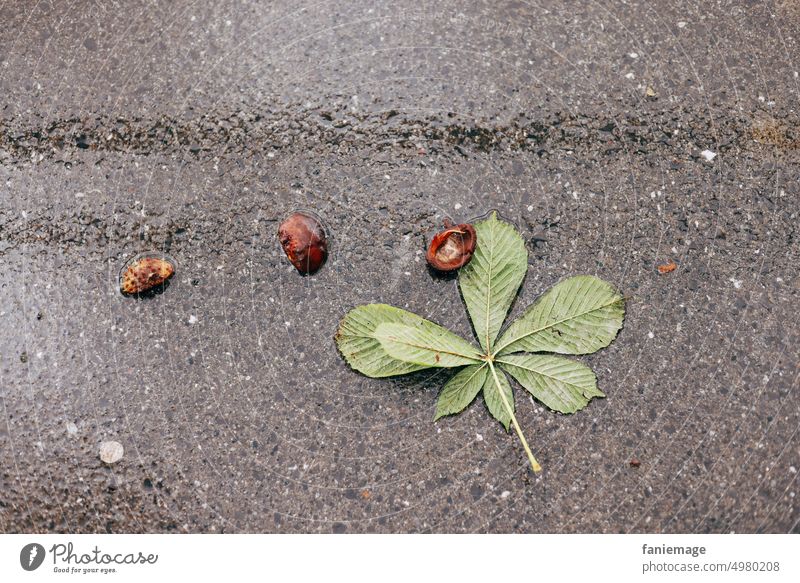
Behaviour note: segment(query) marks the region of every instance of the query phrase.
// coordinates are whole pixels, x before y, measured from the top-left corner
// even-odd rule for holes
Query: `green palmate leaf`
[[[483,387],[483,395],[487,408],[494,418],[501,422],[508,432],[512,420],[512,413],[515,409],[514,400],[512,389],[505,374],[501,371],[495,370],[488,375]],[[505,406],[498,387],[498,382],[509,405],[510,409]]]
[[[573,413],[585,407],[592,398],[605,396],[597,387],[596,377],[589,367],[568,359],[549,355],[515,354],[497,358],[497,364],[512,376],[539,401],[551,409],[564,413]]]
[[[367,376],[375,378],[406,374],[427,368],[427,366],[405,362],[389,356],[375,335],[375,331],[379,324],[389,322],[404,323],[422,320],[419,316],[401,309],[383,304],[370,304],[357,307],[350,311],[342,321],[335,337],[338,348],[350,366]]]
[[[493,213],[489,218],[474,224],[477,235],[477,246],[471,261],[459,272],[459,285],[473,325],[481,346],[487,353],[491,351],[512,302],[527,271],[527,252],[522,238],[512,225],[497,218],[497,213]]]
[[[564,354],[588,354],[607,346],[615,337],[622,325],[624,314],[624,299],[611,285],[593,276],[576,276],[560,282],[544,294],[513,323],[497,342],[496,354],[504,355],[516,352],[548,352]]]
[[[482,388],[486,380],[488,372],[488,367],[485,363],[478,365],[471,365],[464,368],[457,373],[446,383],[439,396],[434,421],[444,416],[459,413],[473,401]]]
[[[480,352],[468,342],[444,328],[427,320],[417,317],[416,321],[407,323],[385,322],[378,325],[373,336],[378,339],[386,354],[397,360],[427,367],[454,367],[467,365],[483,361]]]
[[[343,356],[352,367],[370,377],[388,377],[434,367],[463,367],[445,385],[439,396],[435,419],[463,411],[481,391],[490,413],[508,430],[513,425],[534,472],[541,470],[516,418],[514,397],[507,373],[514,378],[539,401],[555,411],[570,413],[583,409],[593,397],[603,397],[593,372],[582,364],[552,355],[520,354],[532,352],[571,354],[591,353],[609,344],[622,326],[625,300],[609,284],[592,276],[579,276],[562,281],[548,291],[498,338],[499,331],[527,270],[527,254],[522,238],[510,224],[500,220],[494,212],[488,219],[476,223],[477,247],[470,263],[461,269],[458,283],[482,349],[478,348],[444,328],[410,312],[382,304],[370,304],[352,309],[341,322],[336,341]]]

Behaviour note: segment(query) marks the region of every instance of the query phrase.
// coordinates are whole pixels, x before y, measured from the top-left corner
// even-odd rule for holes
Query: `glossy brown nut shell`
[[[466,224],[452,225],[448,220],[445,224],[446,229],[433,237],[426,254],[427,261],[435,270],[446,272],[461,268],[470,261],[475,250],[477,239],[476,231],[472,225]]]
[[[319,219],[309,214],[297,211],[285,219],[280,225],[278,233],[281,244],[289,260],[301,274],[311,274],[317,271],[324,263],[327,257],[327,237],[324,227]]]
[[[145,257],[135,261],[128,266],[122,275],[120,286],[122,293],[130,295],[143,293],[165,282],[175,273],[175,269],[172,263],[164,259],[149,257]]]

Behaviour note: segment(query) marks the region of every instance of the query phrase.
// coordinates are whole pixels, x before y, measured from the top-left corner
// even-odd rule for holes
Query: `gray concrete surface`
[[[6,1],[0,7],[0,411],[0,532],[787,532],[798,530],[800,232],[800,130],[798,124],[800,13],[797,2],[596,2],[259,2],[240,0],[137,2]],[[447,373],[422,373],[395,380],[372,380],[354,373],[339,357],[332,338],[341,317],[356,304],[383,300],[470,333],[455,281],[433,278],[420,260],[425,238],[448,216],[461,222],[494,208],[519,226],[530,246],[530,268],[514,313],[562,277],[589,272],[613,282],[630,297],[625,327],[611,347],[587,358],[608,397],[569,417],[546,412],[518,392],[520,421],[545,471],[533,477],[514,434],[506,435],[478,402],[460,416],[432,423],[434,404]],[[315,208],[333,230],[332,259],[318,275],[300,278],[282,255],[275,233],[279,219],[292,208]],[[169,252],[178,263],[178,274],[166,293],[139,302],[116,293],[118,271],[127,258],[146,250]],[[99,444],[110,439],[124,444],[125,456],[111,467],[99,462]],[[663,276],[655,268],[671,259],[679,269]]]

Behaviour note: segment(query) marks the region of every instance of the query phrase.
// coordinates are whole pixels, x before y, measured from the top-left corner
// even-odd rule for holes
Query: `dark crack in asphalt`
[[[590,115],[543,110],[520,113],[509,124],[501,125],[465,120],[459,114],[429,115],[422,119],[394,110],[356,115],[343,106],[336,110],[308,109],[292,103],[275,111],[265,107],[256,110],[206,113],[185,120],[167,117],[151,119],[100,116],[57,120],[31,128],[12,118],[0,124],[0,162],[12,165],[45,159],[68,164],[81,163],[80,150],[145,155],[182,153],[204,158],[250,155],[314,144],[341,151],[365,148],[375,151],[390,149],[399,156],[435,154],[443,150],[469,148],[481,153],[512,150],[532,151],[542,156],[560,150],[572,150],[607,156],[626,152],[646,154],[658,151],[664,155],[699,155],[698,144],[714,144],[721,154],[735,148],[752,150],[754,144],[766,144],[792,152],[800,147],[797,112],[790,111],[776,118],[776,111],[746,115],[734,110],[716,112],[716,118],[707,111],[693,111],[677,106],[666,108],[642,102],[619,103],[613,111],[604,103],[593,104],[590,108],[604,113]]]

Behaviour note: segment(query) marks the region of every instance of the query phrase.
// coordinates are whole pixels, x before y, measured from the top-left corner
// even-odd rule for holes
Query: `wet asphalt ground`
[[[0,532],[787,532],[798,530],[800,335],[800,125],[800,9],[796,2],[324,2],[182,1],[147,3],[84,1],[5,2],[0,7],[0,360]],[[517,390],[518,418],[544,471],[531,475],[523,450],[477,402],[462,415],[432,422],[436,396],[449,373],[425,372],[392,380],[372,380],[351,371],[338,354],[332,336],[346,311],[361,303],[386,301],[471,335],[455,280],[431,276],[423,260],[425,241],[447,217],[462,222],[495,209],[519,227],[529,247],[529,270],[513,313],[565,276],[587,273],[605,278],[629,296],[624,330],[610,347],[580,360],[594,368],[606,398],[569,417],[547,412]],[[294,208],[313,209],[332,231],[331,260],[316,276],[301,278],[287,262],[275,237],[279,219]],[[179,268],[165,292],[140,301],[117,292],[119,271],[128,258],[145,251],[168,252]],[[101,442],[123,443],[124,458],[109,467],[97,457]],[[672,260],[678,269],[662,276],[656,268]]]

